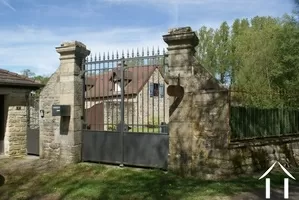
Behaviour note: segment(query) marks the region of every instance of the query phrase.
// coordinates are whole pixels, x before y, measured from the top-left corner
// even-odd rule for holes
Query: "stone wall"
[[[170,121],[170,146],[169,169],[170,169],[184,176],[195,176],[208,179],[230,178],[234,176],[248,174],[256,172],[262,173],[270,167],[273,162],[278,161],[285,166],[298,167],[299,157],[299,137],[277,137],[265,139],[245,140],[237,142],[231,142],[230,139],[228,92],[224,89],[212,89],[209,86],[210,90],[197,90],[197,92],[185,92],[181,102],[173,112]],[[187,80],[192,82],[192,79]]]
[[[43,158],[52,159],[60,161],[64,164],[80,162],[81,160],[82,129],[83,123],[82,119],[83,115],[83,95],[82,62],[90,52],[83,43],[76,41],[65,42],[55,49],[60,55],[60,65],[58,69],[51,77],[47,84],[43,89],[40,95],[40,110],[44,110],[44,116],[40,122],[40,157]],[[52,105],[66,105],[70,107],[70,116],[52,116]]]
[[[299,136],[290,136],[286,137],[277,137],[265,139],[247,140],[236,142],[231,142],[229,148],[229,160],[231,164],[231,168],[234,174],[241,174],[255,172],[263,171],[271,166],[275,161],[279,161],[283,165],[287,167],[298,167],[299,161]]]
[[[170,96],[169,145],[169,169],[184,176],[196,176],[208,179],[228,178],[237,175],[260,171],[262,173],[269,168],[274,161],[278,161],[285,166],[292,166],[297,167],[299,159],[299,136],[295,137],[280,137],[257,140],[247,140],[236,142],[230,142],[229,109],[228,90],[222,87],[209,72],[194,59],[195,47],[198,43],[198,38],[189,26],[170,30],[168,35],[163,36],[165,41],[168,45],[169,63],[169,86],[166,90]]]
[[[197,63],[194,57],[195,47],[198,43],[198,39],[195,33],[188,26],[183,28],[171,29],[168,35],[163,36],[164,41],[168,44],[168,54],[169,72],[168,76],[169,84],[167,91],[170,97],[169,122],[169,169],[183,175],[198,175],[204,177],[215,173],[215,168],[211,168],[209,153],[210,150],[227,148],[229,140],[228,107],[228,91],[219,84],[216,80],[204,67]]]
[[[220,149],[227,149],[229,141],[228,91],[220,87],[218,83],[212,81],[211,75],[200,73],[188,78],[180,78],[180,84],[185,84],[184,92],[178,101],[181,102],[173,102],[170,110],[171,114],[169,126],[170,138],[170,143],[169,150],[170,154],[169,161],[169,168],[183,175],[189,175],[207,177],[213,176],[217,170],[214,170],[221,168],[222,163],[215,162],[210,159],[211,153]]]
[[[28,118],[27,111],[28,95],[30,91],[22,89],[1,88],[0,93],[5,95],[5,118],[6,124],[5,128],[4,147],[4,154],[12,156],[25,156],[27,153],[26,139]]]
[[[59,70],[57,70],[50,78],[46,85],[43,89],[40,94],[39,104],[39,108],[44,111],[44,118],[41,119],[39,123],[40,127],[40,158],[57,159],[59,158],[60,150],[59,140],[60,126],[60,117],[52,117],[52,105],[56,105],[60,103],[59,99],[60,97],[58,92],[56,92],[60,90],[60,82]]]
[[[298,167],[299,157],[299,137],[294,137],[272,138],[248,141],[231,142],[227,148],[215,148],[205,149],[206,153],[200,165],[200,170],[195,169],[191,174],[194,176],[198,176],[209,179],[231,178],[236,176],[255,173],[259,173],[262,175],[275,161],[279,161],[284,167]]]

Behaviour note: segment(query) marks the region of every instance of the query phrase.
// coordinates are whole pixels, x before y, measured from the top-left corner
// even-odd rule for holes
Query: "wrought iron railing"
[[[117,131],[120,125],[127,126],[130,132],[145,132],[158,133],[167,131],[168,115],[168,97],[166,93],[167,83],[165,79],[168,71],[166,59],[167,55],[165,51],[160,52],[159,49],[150,51],[148,49],[130,53],[109,53],[89,56],[84,63],[84,113],[86,128],[91,130],[110,131]]]

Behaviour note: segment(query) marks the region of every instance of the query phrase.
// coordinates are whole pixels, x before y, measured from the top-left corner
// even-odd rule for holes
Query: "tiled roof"
[[[116,68],[112,70],[99,75],[94,76],[86,78],[86,85],[93,86],[89,89],[87,89],[85,96],[87,98],[99,98],[115,96],[119,95],[121,94],[116,94],[113,89],[113,81],[109,80],[114,76],[117,79],[119,79],[120,75],[118,68]],[[131,95],[138,94],[149,80],[152,75],[156,69],[159,69],[159,66],[155,65],[157,66],[142,66],[132,67],[128,69],[124,75],[125,79],[129,79],[130,81],[125,87],[125,95]],[[162,81],[160,82],[164,81],[166,80],[160,80]]]
[[[0,86],[16,86],[20,87],[33,88],[37,89],[43,86],[43,85],[39,83],[34,81],[34,80],[27,78],[16,73],[11,72],[3,69],[0,69]]]

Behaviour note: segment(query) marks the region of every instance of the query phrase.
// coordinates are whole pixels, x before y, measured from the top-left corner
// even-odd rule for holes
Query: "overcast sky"
[[[86,44],[89,49],[94,53],[152,46],[166,47],[161,37],[170,28],[181,26],[191,26],[194,31],[204,25],[210,27],[217,27],[221,22],[226,21],[230,23],[237,18],[251,18],[255,16],[270,16],[279,17],[286,13],[291,13],[293,6],[292,0],[0,0],[0,38],[0,67],[11,71],[18,72],[24,69],[30,69],[38,74],[44,75],[48,75],[52,73],[57,69],[59,62],[55,48],[65,41],[78,40]]]

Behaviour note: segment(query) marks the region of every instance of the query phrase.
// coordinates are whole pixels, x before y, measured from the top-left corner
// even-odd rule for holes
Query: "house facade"
[[[138,66],[129,68],[124,72],[124,116],[125,122],[132,130],[137,132],[152,127],[160,125],[163,122],[168,123],[169,119],[169,98],[166,91],[168,85],[159,66]],[[120,85],[121,81],[120,77],[120,73],[118,69],[114,69],[110,71],[96,76],[90,77],[88,83],[86,84],[88,88],[85,96],[86,120],[87,125],[93,130],[115,130],[117,125],[120,121],[121,117],[121,89]]]
[[[30,79],[17,74],[6,70],[0,69],[0,154],[11,155],[25,155],[27,152],[27,126],[29,122],[29,115],[30,111],[28,110],[29,104],[29,99],[31,92],[37,90],[43,85]]]

